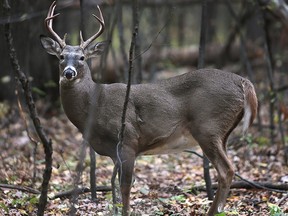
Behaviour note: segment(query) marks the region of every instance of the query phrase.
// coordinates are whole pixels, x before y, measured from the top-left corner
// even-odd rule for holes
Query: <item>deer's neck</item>
[[[86,125],[90,107],[93,102],[92,99],[95,100],[95,92],[96,90],[100,91],[102,87],[101,84],[97,84],[93,81],[91,77],[84,77],[81,81],[73,83],[74,84],[68,87],[60,84],[60,92],[62,104],[65,112],[70,121],[83,133]]]

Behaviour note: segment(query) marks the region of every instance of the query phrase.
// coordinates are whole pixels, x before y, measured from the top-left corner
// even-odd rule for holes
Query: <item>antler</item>
[[[56,6],[56,1],[54,1],[51,5],[48,12],[47,16],[44,22],[45,25],[47,29],[52,35],[63,49],[66,45],[66,41],[65,43],[66,34],[62,40],[58,35],[53,29],[52,24],[53,26],[53,19],[61,14],[59,13],[54,15],[54,11]]]
[[[100,8],[97,4],[98,11],[99,9],[100,17],[100,18],[93,14],[92,15],[97,19],[100,24],[100,28],[99,28],[98,32],[85,41],[84,41],[82,36],[82,32],[80,30],[80,38],[81,42],[80,46],[83,50],[84,49],[93,41],[103,33],[105,28],[105,24],[104,19]]]

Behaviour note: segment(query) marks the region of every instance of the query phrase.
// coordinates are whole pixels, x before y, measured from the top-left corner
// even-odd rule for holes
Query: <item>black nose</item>
[[[64,76],[69,80],[76,76],[76,72],[70,68],[67,68],[64,72]]]

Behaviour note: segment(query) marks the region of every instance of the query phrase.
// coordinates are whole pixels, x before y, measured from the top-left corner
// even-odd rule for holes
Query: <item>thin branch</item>
[[[281,193],[285,193],[287,192],[288,188],[288,185],[286,184],[287,187],[283,189],[278,190],[278,189],[271,189],[271,186],[264,185],[258,182],[254,182],[246,179],[241,176],[240,175],[236,173],[235,176],[236,176],[242,180],[244,182],[248,184],[253,188],[263,189],[265,190],[277,192]],[[286,191],[282,191],[285,190],[286,190]],[[275,186],[273,187],[275,188]]]
[[[218,67],[223,67],[223,66],[227,60],[227,56],[229,56],[228,54],[231,48],[232,44],[235,40],[241,29],[251,16],[252,15],[255,13],[255,8],[253,7],[249,7],[251,8],[247,8],[243,13],[240,13],[244,15],[240,15],[235,24],[235,25],[232,30],[231,30],[226,43],[222,49],[220,54],[219,57]],[[229,9],[231,14],[232,14],[232,17],[236,16],[235,13],[228,8]],[[230,2],[229,0],[224,0],[225,3],[229,6]]]
[[[203,156],[196,152],[191,150],[185,150],[185,152],[194,154],[199,157],[203,159]]]
[[[156,35],[151,42],[142,52],[138,54],[134,57],[133,61],[138,58],[142,55],[146,53],[152,46],[155,41],[156,41],[158,37],[161,33],[166,27],[168,22],[166,22],[163,26],[157,33]]]
[[[70,198],[76,194],[78,195],[91,192],[91,189],[86,187],[82,188],[74,188],[74,189],[62,192],[59,193],[54,195],[54,196],[49,199],[52,200],[59,198],[62,199],[66,198]],[[112,190],[113,189],[109,186],[97,186],[96,189],[96,191],[104,192],[108,192]]]
[[[24,113],[20,99],[20,97],[18,92],[18,88],[17,86],[15,90],[15,94],[17,97],[17,103],[20,115],[25,126],[25,129],[28,137],[31,142],[32,144],[33,142],[33,151],[32,155],[33,165],[33,169],[32,184],[34,184],[36,179],[36,156],[38,144],[38,141],[31,136],[28,126],[26,117]]]
[[[288,187],[288,185],[286,184],[274,184],[270,182],[248,182],[245,180],[246,181],[241,180],[243,181],[233,181],[230,188],[233,189],[233,188],[252,189],[261,189],[275,192],[280,193],[287,193]],[[205,185],[201,185],[199,186],[195,186],[191,189],[194,190],[201,190],[205,191],[206,189]],[[218,183],[215,183],[211,185],[213,189],[217,189],[218,187]]]
[[[255,188],[267,190],[271,190],[270,186],[266,187],[266,186],[260,183],[248,180],[244,178],[240,175],[237,173],[235,173],[235,177],[236,176],[242,180],[242,182],[246,182],[245,183],[250,185],[251,188]],[[288,185],[287,184],[284,186],[280,186],[279,190],[277,190],[276,186],[272,186],[275,188],[271,191],[282,193],[286,193],[288,188],[287,189]],[[199,157],[203,159],[203,155],[201,155],[194,151],[190,150],[189,150],[184,151],[190,153],[194,154]],[[218,185],[216,184],[211,184],[211,186],[214,190],[215,189],[215,185]],[[204,189],[204,186],[200,186],[203,187]]]
[[[21,191],[30,193],[34,194],[38,194],[42,193],[40,191],[30,187],[24,186],[15,185],[5,184],[0,184],[0,188],[11,189],[13,189]]]
[[[153,39],[152,40],[150,44],[140,53],[136,53],[134,58],[133,61],[141,56],[147,52],[152,46],[162,32],[167,26],[169,24],[170,20],[166,20],[166,21],[162,27],[157,33]],[[169,19],[172,19],[173,17],[173,12],[172,10],[171,15]]]
[[[252,83],[255,83],[255,80],[253,74],[254,74],[253,71],[251,64],[248,57],[247,51],[247,47],[245,46],[245,42],[244,37],[241,31],[240,30],[242,29],[240,29],[243,24],[242,22],[241,24],[241,16],[237,16],[232,6],[231,1],[227,0],[225,0],[225,3],[232,17],[235,21],[236,25],[238,28],[236,29],[240,38],[240,43],[242,59],[244,62],[249,79]],[[257,119],[258,129],[261,133],[263,128],[262,125],[262,118],[261,120],[260,112],[257,112]],[[248,10],[250,9],[245,9]]]
[[[288,193],[280,199],[277,203],[278,207],[279,206],[283,203],[284,203],[285,200],[288,199]],[[287,184],[286,183],[286,185],[287,185]],[[288,189],[287,188],[287,190],[288,190]]]
[[[133,67],[133,59],[138,31],[138,22],[135,22],[134,31],[133,31],[131,43],[129,53],[129,62],[128,79],[126,92],[122,115],[121,120],[121,127],[119,135],[119,141],[116,147],[117,155],[117,162],[115,163],[115,167],[113,172],[114,180],[115,181],[115,175],[114,177],[116,169],[120,173],[119,180],[121,186],[122,178],[122,159],[121,155],[122,151],[124,136],[126,116],[128,105],[130,93]],[[135,0],[133,8],[134,10],[138,10],[138,2],[139,1]],[[115,191],[115,183],[116,182],[112,182],[113,190],[114,193]],[[113,197],[113,201],[115,201],[114,199]]]
[[[136,38],[138,33],[138,22],[134,27],[134,31],[132,37],[129,53],[129,62],[128,79],[126,93],[125,98],[121,120],[121,127],[119,135],[119,141],[117,145],[117,154],[120,171],[121,174],[121,164],[122,163],[121,158],[121,153],[124,136],[125,126],[126,116],[129,99],[130,92],[131,86],[131,81],[133,66],[133,60],[135,45]],[[120,183],[121,181],[121,175],[120,177]]]
[[[22,87],[24,91],[26,102],[29,110],[30,116],[33,122],[36,131],[43,145],[45,154],[45,169],[43,175],[41,194],[39,201],[37,216],[44,215],[45,207],[47,203],[47,197],[49,182],[51,177],[52,167],[52,155],[53,151],[52,146],[52,140],[48,139],[43,129],[36,110],[34,101],[33,99],[29,81],[25,73],[21,69],[18,61],[11,31],[11,27],[10,23],[6,23],[4,28],[6,41],[7,41],[10,59],[13,70],[17,76],[17,77],[21,83]],[[5,0],[3,4],[4,11],[6,16],[10,18],[10,11],[11,9],[8,0]]]

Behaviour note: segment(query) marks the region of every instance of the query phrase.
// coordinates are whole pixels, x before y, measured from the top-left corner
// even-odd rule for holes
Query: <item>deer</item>
[[[67,45],[65,41],[66,35],[62,39],[53,29],[53,21],[59,14],[54,15],[56,2],[52,2],[45,20],[45,26],[53,38],[41,35],[40,39],[43,47],[48,54],[55,55],[59,60],[59,83],[61,101],[64,111],[68,118],[78,129],[83,134],[89,132],[85,139],[98,154],[110,157],[116,166],[120,157],[122,161],[118,174],[120,177],[120,192],[122,199],[122,215],[130,215],[130,192],[133,182],[133,174],[136,157],[143,155],[175,154],[192,148],[199,145],[216,170],[218,177],[218,187],[213,201],[206,215],[210,216],[223,211],[234,175],[235,169],[227,156],[226,145],[229,136],[243,118],[243,131],[246,132],[253,122],[257,113],[258,102],[253,84],[247,79],[233,73],[215,69],[202,69],[193,71],[167,79],[144,84],[133,84],[131,87],[125,122],[125,127],[120,155],[117,149],[121,124],[121,118],[126,90],[126,84],[122,83],[105,84],[94,82],[87,62],[90,58],[100,55],[106,48],[105,42],[93,42],[104,32],[105,24],[101,10],[97,5],[100,16],[93,15],[100,25],[99,30],[88,39],[84,41],[80,30],[80,45],[75,46]],[[87,122],[91,123],[87,129]],[[92,111],[94,115],[88,115]]]

